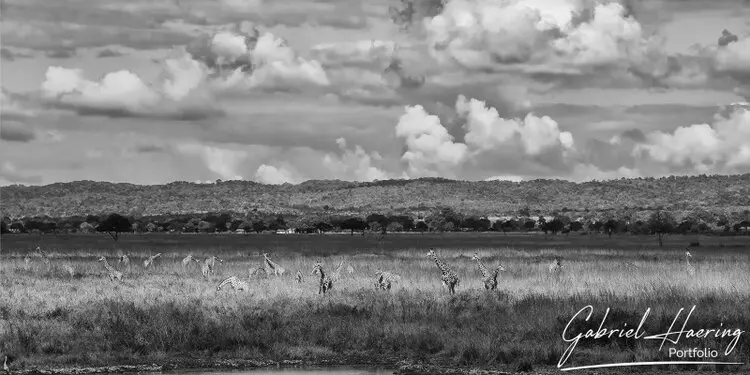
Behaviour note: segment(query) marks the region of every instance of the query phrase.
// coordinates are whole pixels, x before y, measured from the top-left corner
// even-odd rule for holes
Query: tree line
[[[671,211],[661,209],[653,210],[647,215],[620,217],[612,215],[596,218],[576,217],[566,210],[555,212],[548,216],[534,215],[527,209],[519,210],[518,215],[497,218],[462,214],[451,208],[434,209],[426,215],[389,214],[373,213],[365,216],[351,215],[328,215],[324,213],[312,213],[301,216],[287,216],[253,211],[243,214],[226,212],[218,213],[146,216],[136,217],[115,213],[57,218],[46,216],[25,217],[16,221],[6,217],[2,219],[2,233],[107,233],[116,241],[120,233],[172,232],[183,233],[218,233],[233,232],[256,233],[284,231],[305,233],[347,232],[352,235],[367,232],[384,234],[396,232],[490,232],[541,232],[554,235],[576,233],[603,233],[611,236],[616,234],[657,235],[659,242],[664,234],[707,234],[711,233],[736,234],[747,234],[750,227],[750,212],[746,211],[733,215],[712,215],[701,212],[681,217],[679,221]]]

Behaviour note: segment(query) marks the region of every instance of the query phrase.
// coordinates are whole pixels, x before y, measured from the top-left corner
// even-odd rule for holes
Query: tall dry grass
[[[653,309],[646,327],[649,332],[665,332],[678,310],[698,305],[689,327],[703,328],[730,327],[750,329],[750,254],[693,251],[696,275],[687,274],[682,252],[581,249],[438,249],[438,255],[454,268],[462,281],[455,296],[448,295],[441,285],[437,266],[425,255],[426,249],[410,248],[386,253],[362,249],[346,254],[310,256],[275,251],[270,257],[287,269],[286,276],[252,280],[251,291],[215,290],[220,280],[231,275],[248,278],[249,269],[263,264],[259,252],[202,247],[166,252],[146,271],[141,262],[156,251],[150,248],[129,251],[131,263],[122,283],[110,281],[102,264],[96,261],[103,249],[51,252],[52,268],[48,270],[38,257],[26,268],[21,252],[3,255],[0,272],[0,351],[14,353],[20,357],[19,366],[66,364],[109,364],[192,356],[318,360],[354,355],[378,358],[423,360],[443,364],[490,367],[514,367],[523,362],[538,366],[555,366],[566,346],[560,337],[571,316],[588,304],[594,305],[597,318],[610,306],[611,327],[620,328],[623,322],[636,326],[647,307]],[[665,354],[654,343],[621,339],[580,345],[568,365],[604,362],[663,359]],[[353,275],[345,271],[328,296],[318,295],[317,278],[309,273],[318,260],[329,273],[342,260],[354,267]],[[470,257],[477,251],[488,267],[503,263],[497,291],[485,291],[476,263]],[[202,259],[214,253],[226,261],[217,265],[216,274],[205,280],[194,263],[184,269],[180,260],[189,253]],[[379,268],[402,276],[390,292],[374,290],[375,271]],[[744,334],[731,359],[749,362],[750,342]],[[564,256],[565,271],[557,276],[548,274],[547,265],[557,256]],[[708,339],[689,342],[690,346],[723,348],[728,340]],[[297,269],[306,277],[301,285],[293,281]],[[109,252],[109,263],[118,267],[115,251]],[[577,328],[597,327],[600,319]],[[75,271],[71,277],[64,266],[71,265]]]

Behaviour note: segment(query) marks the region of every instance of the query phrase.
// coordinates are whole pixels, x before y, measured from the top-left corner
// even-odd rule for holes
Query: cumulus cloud
[[[241,175],[242,166],[246,161],[250,153],[240,150],[232,149],[193,143],[182,143],[175,146],[176,150],[183,154],[199,158],[209,170],[215,173],[225,180],[239,180],[244,178]]]
[[[562,0],[553,3],[531,0],[494,1],[490,0],[454,0],[447,3],[441,13],[424,22],[433,55],[441,62],[472,70],[522,70],[530,73],[581,74],[604,68],[618,67],[624,64],[639,61],[654,44],[644,33],[638,21],[628,15],[625,7],[617,2]]]
[[[298,90],[304,87],[318,87],[330,85],[328,77],[320,62],[302,58],[282,39],[268,32],[262,33],[250,22],[243,22],[219,31],[210,36],[204,36],[188,46],[187,51],[209,68],[216,77],[213,83],[214,88],[221,91],[245,91],[258,90],[275,91]]]
[[[452,177],[456,176],[456,168],[465,161],[468,149],[464,143],[456,143],[453,138],[441,123],[438,117],[427,113],[421,105],[407,106],[405,112],[400,118],[396,127],[396,136],[404,139],[406,150],[401,158],[407,165],[407,174],[411,177],[438,176]]]
[[[355,145],[354,149],[348,149],[345,138],[338,138],[336,142],[342,153],[341,155],[326,154],[323,159],[323,165],[338,178],[345,178],[360,181],[368,181],[379,180],[388,178],[388,174],[373,164],[383,159],[381,155],[376,152],[368,153],[360,145]]]
[[[127,116],[184,120],[199,119],[218,115],[222,112],[212,105],[209,92],[205,87],[205,80],[207,73],[204,66],[184,53],[181,57],[166,59],[161,79],[157,83],[148,84],[132,71],[124,70],[109,73],[96,82],[85,78],[82,70],[52,66],[47,69],[46,78],[42,85],[42,95],[47,102],[60,108],[73,110],[81,114],[91,114],[115,117]]]
[[[35,116],[35,112],[25,107],[22,103],[21,96],[8,91],[3,88],[0,92],[0,119],[7,120],[13,120],[22,121],[30,117]]]
[[[265,164],[261,164],[257,169],[254,176],[255,180],[261,183],[277,185],[287,183],[295,183],[300,182],[295,176],[297,174],[291,170],[283,166],[279,167]]]
[[[677,170],[689,169],[700,173],[719,172],[739,173],[750,171],[750,105],[743,106],[739,105],[726,117],[718,114],[713,124],[696,124],[680,127],[671,133],[661,132],[653,132],[646,135],[646,142],[635,147],[633,153],[638,156],[646,157],[653,161],[663,164]]]

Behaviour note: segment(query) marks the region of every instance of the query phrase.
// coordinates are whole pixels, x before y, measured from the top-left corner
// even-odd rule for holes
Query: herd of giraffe
[[[248,279],[242,279],[237,276],[231,276],[224,279],[219,283],[216,289],[218,291],[227,286],[233,289],[245,291],[250,290],[251,284],[249,280],[255,276],[285,276],[286,269],[269,258],[268,253],[263,253],[263,264],[258,267],[250,268]],[[343,259],[332,273],[328,274],[320,262],[316,262],[310,275],[318,275],[318,294],[325,294],[332,289],[334,284],[339,280],[344,264]],[[460,285],[460,280],[456,272],[447,264],[437,256],[432,247],[426,255],[433,259],[441,274],[440,278],[443,286],[451,294],[455,294],[455,289]],[[497,279],[500,272],[506,270],[502,263],[489,270],[477,253],[473,254],[472,260],[476,261],[485,289],[494,291],[498,285]],[[183,268],[187,268],[192,262],[197,263],[201,270],[202,276],[206,279],[214,273],[216,261],[223,264],[223,260],[215,256],[211,256],[202,261],[188,254],[182,261]],[[401,277],[391,272],[377,269],[375,273],[376,280],[375,285],[376,289],[390,290],[393,284],[401,280]],[[123,281],[123,272],[110,265],[105,256],[100,256],[99,261],[103,263],[111,281]],[[548,267],[549,274],[558,274],[563,271],[562,258],[557,256]],[[687,248],[685,252],[687,271],[690,276],[694,275],[696,270],[690,262],[692,255]],[[49,271],[51,266],[49,255],[37,247],[36,251]],[[158,253],[147,258],[143,263],[144,269],[148,269],[163,253]],[[127,255],[119,255],[119,262],[122,267],[129,267],[130,261]],[[302,271],[297,269],[294,280],[299,284],[303,283],[304,277]],[[27,269],[31,261],[30,255],[27,254],[24,259]],[[63,267],[72,275],[74,271],[70,264]],[[350,264],[346,269],[349,274],[354,273],[354,268]]]

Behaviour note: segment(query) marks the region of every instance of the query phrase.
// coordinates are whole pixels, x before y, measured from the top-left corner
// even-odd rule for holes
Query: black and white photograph
[[[625,375],[750,374],[750,0],[0,0],[0,359],[3,375],[153,374],[174,375]]]

